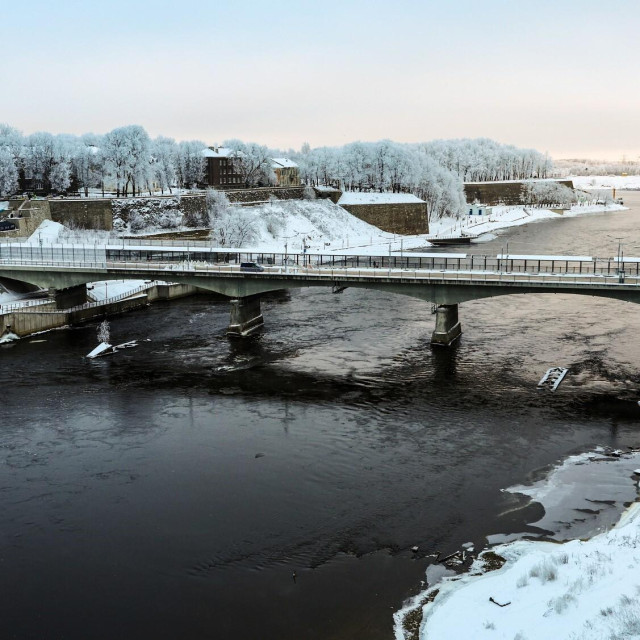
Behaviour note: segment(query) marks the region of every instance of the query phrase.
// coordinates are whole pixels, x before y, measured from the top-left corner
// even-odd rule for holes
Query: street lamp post
[[[623,283],[625,278],[624,263],[624,259],[622,242],[619,240],[618,251],[618,267],[619,283]]]

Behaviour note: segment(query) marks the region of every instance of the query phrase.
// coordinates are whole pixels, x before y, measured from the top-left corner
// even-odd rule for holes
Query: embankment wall
[[[0,335],[9,329],[21,338],[36,333],[71,325],[80,324],[103,318],[109,315],[114,315],[146,306],[150,303],[159,300],[170,300],[195,294],[200,290],[196,287],[183,284],[158,284],[150,287],[145,293],[141,293],[129,298],[105,304],[77,307],[72,309],[56,311],[46,304],[46,310],[38,311],[13,311],[0,315]]]
[[[388,232],[393,233],[411,235],[427,234],[429,230],[427,208],[426,203],[386,203],[382,204],[346,204],[341,206],[352,214],[368,223]]]

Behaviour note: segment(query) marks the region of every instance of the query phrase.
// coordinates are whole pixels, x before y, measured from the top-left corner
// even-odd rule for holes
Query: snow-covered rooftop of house
[[[413,194],[399,193],[386,193],[364,192],[344,192],[338,202],[339,205],[364,204],[416,204],[425,202]]]
[[[230,157],[234,153],[232,149],[223,147],[219,147],[215,148],[208,147],[208,148],[203,149],[202,153],[205,158],[211,157],[212,158],[225,158]]]
[[[287,158],[272,158],[272,168],[296,168],[299,166],[295,162]]]

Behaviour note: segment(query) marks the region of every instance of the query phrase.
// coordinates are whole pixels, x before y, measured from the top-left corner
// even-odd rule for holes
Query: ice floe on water
[[[571,456],[544,478],[528,486],[521,485],[509,487],[506,491],[525,495],[544,506],[545,514],[541,519],[528,524],[549,532],[545,536],[560,541],[591,536],[617,523],[623,508],[637,498],[637,483],[633,481],[634,472],[640,460],[640,452],[632,451],[626,453],[599,448],[592,452]]]
[[[525,495],[543,505],[546,514],[532,525],[540,530],[544,540],[512,540],[513,536],[492,536],[488,542],[502,542],[479,555],[467,573],[454,575],[442,569],[427,571],[427,589],[394,615],[396,640],[449,640],[455,638],[527,640],[572,639],[589,640],[635,638],[640,636],[640,503],[634,503],[638,495],[640,451],[621,452],[600,448],[591,452],[572,456],[532,484],[509,487],[506,491]]]

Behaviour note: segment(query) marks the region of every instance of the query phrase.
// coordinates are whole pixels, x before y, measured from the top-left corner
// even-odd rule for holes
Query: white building
[[[472,215],[490,215],[492,212],[492,207],[477,203],[472,204],[467,204],[467,214],[471,216]]]

